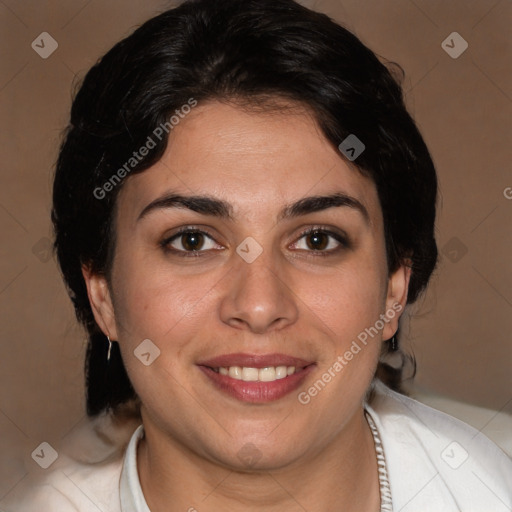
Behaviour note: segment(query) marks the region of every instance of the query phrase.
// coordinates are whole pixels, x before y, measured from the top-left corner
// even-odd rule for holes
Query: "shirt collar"
[[[151,512],[144,497],[140,483],[137,467],[137,448],[138,442],[144,435],[143,425],[140,425],[133,434],[126,449],[120,481],[120,490],[121,512]]]

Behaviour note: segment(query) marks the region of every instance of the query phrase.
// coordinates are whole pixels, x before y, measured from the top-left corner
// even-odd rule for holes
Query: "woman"
[[[426,287],[437,259],[434,229],[437,182],[433,164],[423,140],[404,105],[401,88],[388,69],[356,37],[332,21],[289,0],[192,0],[151,20],[113,48],[88,73],[73,103],[70,125],[56,167],[53,214],[58,258],[78,316],[88,330],[87,401],[89,416],[119,421],[126,404],[134,403],[140,418],[125,450],[94,464],[63,461],[36,487],[30,487],[19,510],[229,511],[498,511],[512,508],[512,463],[497,447],[469,426],[399,394],[402,368],[386,364],[386,356],[398,352],[399,317]]]

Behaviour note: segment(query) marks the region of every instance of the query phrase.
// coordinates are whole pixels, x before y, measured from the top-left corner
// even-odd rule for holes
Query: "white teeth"
[[[238,380],[242,380],[242,371],[241,367],[235,366],[231,367],[229,367],[228,373],[230,377]]]
[[[250,382],[260,381],[261,382],[270,382],[284,378],[295,373],[296,369],[294,366],[289,366],[267,367],[259,369],[258,368],[246,367],[233,366],[229,367],[224,367],[216,368],[215,370],[222,375],[228,376],[235,379]]]
[[[276,379],[276,369],[272,367],[266,367],[268,368],[263,368],[259,370],[258,375],[258,380],[262,381],[263,382],[268,382],[275,381]]]
[[[243,367],[242,370],[242,380],[245,381],[257,381],[259,377],[259,370],[255,368]]]
[[[278,366],[276,369],[276,379],[281,379],[287,376],[287,367],[285,366]]]

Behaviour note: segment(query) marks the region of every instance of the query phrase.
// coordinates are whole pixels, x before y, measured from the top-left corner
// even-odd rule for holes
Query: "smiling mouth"
[[[289,394],[300,387],[306,378],[316,367],[316,363],[298,358],[281,354],[254,355],[246,354],[228,354],[201,362],[196,365],[214,386],[214,388],[240,401],[261,404],[277,400]]]

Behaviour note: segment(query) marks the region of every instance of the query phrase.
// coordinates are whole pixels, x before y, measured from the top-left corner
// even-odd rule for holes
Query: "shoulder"
[[[64,445],[56,448],[57,458],[48,469],[41,469],[30,459],[27,464],[27,474],[8,494],[0,503],[0,511],[5,512],[39,512],[43,511],[74,512],[97,512],[102,509],[111,512],[120,512],[119,484],[126,446],[136,424],[115,427],[104,419],[99,421],[89,422]]]
[[[40,510],[64,512],[78,511],[83,512],[98,512],[98,510],[108,510],[114,512],[118,512],[121,506],[115,501],[120,499],[111,492],[118,487],[121,468],[119,464],[111,463],[100,468],[96,467],[93,472],[85,465],[69,461],[65,461],[60,467],[53,470],[42,478],[38,475],[28,474],[15,488],[1,505],[1,510],[7,512],[42,512]]]
[[[446,414],[431,408],[411,398],[401,395],[378,383],[375,390],[375,396],[368,408],[380,432],[387,463],[393,498],[394,506],[404,512],[416,510],[428,511],[441,510],[470,510],[475,512],[506,511],[512,509],[512,462],[502,450],[476,429]]]

